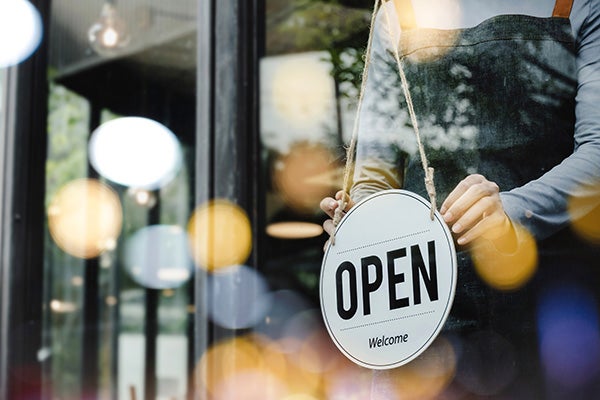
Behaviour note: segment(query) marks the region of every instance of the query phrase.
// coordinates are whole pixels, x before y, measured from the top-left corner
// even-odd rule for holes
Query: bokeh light
[[[50,309],[55,313],[63,314],[64,313],[71,313],[77,310],[77,306],[75,303],[53,299],[50,303]]]
[[[419,27],[427,28],[450,29],[454,29],[461,26],[462,14],[460,3],[458,0],[421,0],[417,2],[413,2],[414,11],[416,20]]]
[[[295,58],[291,60],[282,62],[274,73],[272,85],[272,100],[276,110],[287,120],[297,125],[302,125],[312,123],[316,120],[321,119],[331,111],[334,99],[334,83],[329,71],[330,67],[328,63],[321,62],[313,58]]]
[[[534,237],[526,229],[514,224],[518,245],[511,244],[512,238],[498,238],[493,240],[483,239],[477,240],[471,250],[473,261],[477,272],[484,282],[495,289],[504,290],[513,290],[519,288],[529,281],[536,271],[538,258],[537,247]]]
[[[206,299],[205,304],[207,305],[209,318],[218,325],[231,329],[240,329],[252,327],[264,318],[270,307],[270,298],[268,294],[268,286],[264,278],[254,270],[246,266],[240,265],[220,269],[211,274],[207,278]]]
[[[163,125],[150,119],[137,117],[124,117],[105,122],[92,133],[89,144],[89,154],[90,162],[100,175],[116,183],[130,187],[146,189],[157,189],[169,182],[176,174],[181,166],[182,156],[179,142],[174,134]]]
[[[271,372],[256,370],[249,370],[236,373],[231,379],[222,381],[215,391],[214,399],[224,400],[235,399],[258,400],[279,400],[284,397],[287,390],[284,384],[278,381],[276,376]]]
[[[596,302],[593,296],[587,289],[566,283],[547,290],[540,298],[537,317],[541,358],[548,378],[566,388],[576,388],[597,380],[600,372],[600,327]]]
[[[38,11],[29,1],[23,0],[4,0],[0,2],[0,68],[15,65],[27,59],[37,48],[42,38],[43,33],[42,20]]]
[[[189,279],[192,274],[193,264],[189,251],[187,234],[183,228],[173,225],[152,225],[140,229],[125,241],[123,253],[123,262],[126,269],[133,280],[144,287],[156,289],[165,289],[179,287]]]
[[[295,221],[286,221],[282,222],[277,222],[269,224],[266,229],[267,233],[269,236],[281,239],[302,239],[316,237],[322,234],[323,230],[322,226],[314,223]]]
[[[334,182],[320,182],[319,176],[331,174],[334,170],[332,153],[322,145],[303,142],[294,145],[288,153],[279,157],[273,164],[273,184],[287,205],[300,212],[314,211],[318,209],[320,200],[327,195],[331,194]]]
[[[208,392],[209,398],[224,399],[234,398],[319,399],[358,399],[388,400],[405,399],[424,400],[444,397],[456,373],[457,365],[457,356],[451,342],[443,336],[439,337],[426,352],[412,362],[400,368],[389,370],[372,370],[360,367],[348,360],[332,344],[323,326],[313,325],[309,322],[310,327],[301,335],[283,336],[276,341],[261,334],[252,333],[222,340],[209,347],[201,358],[195,371],[200,390]],[[476,375],[474,380],[463,382],[477,393],[498,393],[514,376],[515,368],[512,348],[498,337],[486,334],[472,337],[478,348],[474,357],[472,349],[467,349],[468,367],[473,368],[480,366],[482,370],[473,371],[463,366],[463,370]],[[508,361],[508,364],[485,364],[486,360],[499,361]],[[291,352],[288,343],[296,342],[295,351]],[[496,371],[497,366],[503,370]],[[486,345],[493,347],[487,350]]]
[[[107,250],[113,250],[121,231],[122,221],[122,208],[117,194],[108,186],[96,180],[90,179],[82,179],[73,181],[60,188],[53,198],[47,209],[49,230],[54,241],[62,250],[76,257],[85,258],[95,257]]]
[[[254,327],[254,331],[273,340],[279,340],[284,338],[289,330],[289,326],[299,314],[307,310],[311,307],[307,300],[300,296],[297,292],[290,290],[278,290],[268,294],[271,306],[263,321]]]
[[[374,392],[379,391],[393,393],[388,386],[389,382],[382,381],[374,382],[375,375],[378,371],[362,368],[348,360],[346,361],[340,361],[340,365],[336,369],[325,376],[325,398],[329,400],[356,400],[371,399],[378,400],[386,398],[378,395]],[[387,399],[392,399],[392,397],[387,397]]]
[[[214,394],[221,382],[226,381],[236,374],[239,370],[251,370],[260,364],[260,353],[256,345],[250,340],[244,337],[225,340],[218,343],[209,348],[203,355],[196,369],[197,377],[197,383],[210,392]]]
[[[284,337],[274,340],[261,334],[253,333],[222,340],[209,347],[201,358],[195,370],[197,382],[201,390],[209,393],[211,398],[235,398],[318,399],[327,398],[325,394],[324,377],[350,362],[340,354],[331,342],[323,326],[319,326],[296,347],[298,351],[291,353],[285,347],[288,338]],[[255,382],[247,381],[250,376]],[[310,349],[310,354],[306,354],[306,349]],[[366,372],[363,368],[355,367]]]
[[[198,207],[193,213],[188,224],[188,231],[192,256],[197,265],[210,271],[235,265],[244,264],[249,256],[252,248],[252,233],[249,220],[244,211],[238,206],[226,200],[216,200]]]
[[[423,400],[435,398],[440,395],[453,379],[456,371],[457,361],[456,355],[450,342],[445,338],[441,336],[434,341],[430,347],[415,360],[397,369],[388,371],[396,394],[393,398]]]
[[[215,399],[270,399],[277,400],[283,398],[288,392],[285,384],[281,377],[285,378],[286,368],[285,359],[268,343],[251,336],[243,336],[222,341],[209,348],[202,356],[196,368],[196,381],[202,391],[207,391]]]
[[[479,331],[465,337],[460,344],[460,356],[457,369],[456,378],[461,385],[473,393],[484,396],[490,396],[498,394],[515,380],[517,372],[517,357],[513,345],[495,331]]]
[[[283,398],[282,400],[320,400],[308,394],[293,394]]]
[[[139,206],[147,208],[151,208],[155,206],[157,201],[156,195],[151,191],[143,189],[133,188],[129,188],[127,191],[127,195]]]
[[[571,220],[571,225],[574,231],[586,240],[594,244],[600,244],[600,183],[596,182],[597,183],[585,185],[577,189],[570,198],[568,204],[568,210]]]
[[[448,340],[440,335],[433,344],[417,358],[410,363],[398,368],[387,370],[370,370],[356,366],[346,359],[344,361],[338,360],[336,368],[326,375],[326,391],[328,399],[358,399],[393,400],[399,399],[414,400],[424,400],[444,397],[439,397],[448,386],[454,377],[457,360],[453,347]]]
[[[302,350],[302,345],[311,337],[316,330],[323,328],[321,314],[313,308],[311,308],[300,312],[294,315],[288,320],[283,329],[282,336],[279,341],[281,343],[283,351],[289,354],[297,353]]]
[[[407,13],[414,11],[415,22],[419,28],[429,28],[438,29],[436,36],[436,45],[432,46],[430,42],[425,42],[421,40],[414,40],[416,36],[410,38],[406,43],[410,46],[415,45],[418,50],[408,49],[408,59],[417,62],[425,62],[440,59],[453,48],[459,36],[460,31],[455,29],[462,27],[462,13],[459,0],[421,0],[412,2],[412,10],[399,1],[389,2],[383,6],[385,22],[392,25],[392,29],[387,31],[391,42],[397,42],[404,35],[398,28],[401,24],[400,16],[408,18]],[[397,20],[392,19],[396,16]]]
[[[314,329],[313,332],[302,341],[298,351],[293,359],[297,365],[301,366],[304,370],[319,374],[332,370],[339,361],[342,356],[333,343],[330,337],[324,329]]]

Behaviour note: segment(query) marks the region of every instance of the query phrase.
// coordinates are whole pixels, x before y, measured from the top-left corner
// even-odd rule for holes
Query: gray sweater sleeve
[[[576,100],[576,118],[574,142],[575,148],[573,153],[561,163],[539,178],[522,186],[500,194],[506,212],[513,220],[527,228],[536,238],[541,239],[547,237],[568,225],[572,219],[579,216],[569,214],[569,201],[585,199],[586,209],[579,209],[578,212],[585,213],[600,204],[600,2],[593,0],[575,0],[570,20],[577,40],[578,89]]]

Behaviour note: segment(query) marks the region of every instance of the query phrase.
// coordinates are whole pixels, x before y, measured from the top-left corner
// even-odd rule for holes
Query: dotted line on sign
[[[353,248],[338,252],[337,255],[339,255],[358,250],[374,246],[381,244],[398,240],[406,238],[423,234],[428,232],[431,230],[426,230],[414,233],[385,240]]]
[[[430,314],[435,312],[435,310],[431,310],[431,311],[424,312],[407,316],[404,316],[390,319],[376,322],[359,325],[340,329],[340,331],[344,331],[369,326],[375,325],[388,322],[415,317],[417,317]]]

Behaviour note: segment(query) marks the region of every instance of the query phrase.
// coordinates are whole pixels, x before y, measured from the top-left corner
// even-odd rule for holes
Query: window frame
[[[4,133],[0,156],[0,182],[3,191],[0,200],[0,250],[2,254],[0,261],[0,289],[2,304],[0,311],[0,398],[19,398],[25,395],[44,398],[44,378],[45,360],[40,352],[47,338],[42,337],[44,279],[43,257],[45,212],[44,205],[45,179],[47,102],[48,90],[46,78],[47,73],[49,2],[41,0],[30,0],[40,13],[43,26],[42,42],[32,56],[17,66],[8,68],[6,84]]]
[[[196,177],[196,205],[203,204],[213,199],[226,199],[241,207],[248,215],[252,231],[252,252],[247,264],[254,268],[260,268],[262,257],[262,246],[264,235],[264,196],[265,178],[261,166],[259,123],[259,60],[263,53],[264,33],[264,0],[206,0],[198,2],[197,89]],[[236,333],[224,331],[211,324],[202,309],[202,294],[206,292],[206,273],[195,273],[195,350],[196,362],[200,359],[212,342]],[[207,394],[196,384],[195,398],[204,398]]]

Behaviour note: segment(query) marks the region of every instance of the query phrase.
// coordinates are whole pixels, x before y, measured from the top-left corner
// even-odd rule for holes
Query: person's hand
[[[339,202],[345,195],[346,206],[343,211],[344,213],[350,210],[354,205],[354,203],[344,191],[340,190],[335,194],[335,198],[329,197],[322,199],[320,203],[320,207],[330,218],[324,221],[323,228],[329,235],[331,237],[335,229],[333,221],[336,209],[339,207]],[[328,239],[324,245],[324,251],[329,243]]]
[[[512,224],[505,212],[500,198],[498,185],[488,180],[482,175],[474,174],[468,176],[460,182],[444,201],[440,209],[440,213],[455,235],[459,245],[467,245],[479,238],[484,238],[492,240],[502,237],[512,232]]]

